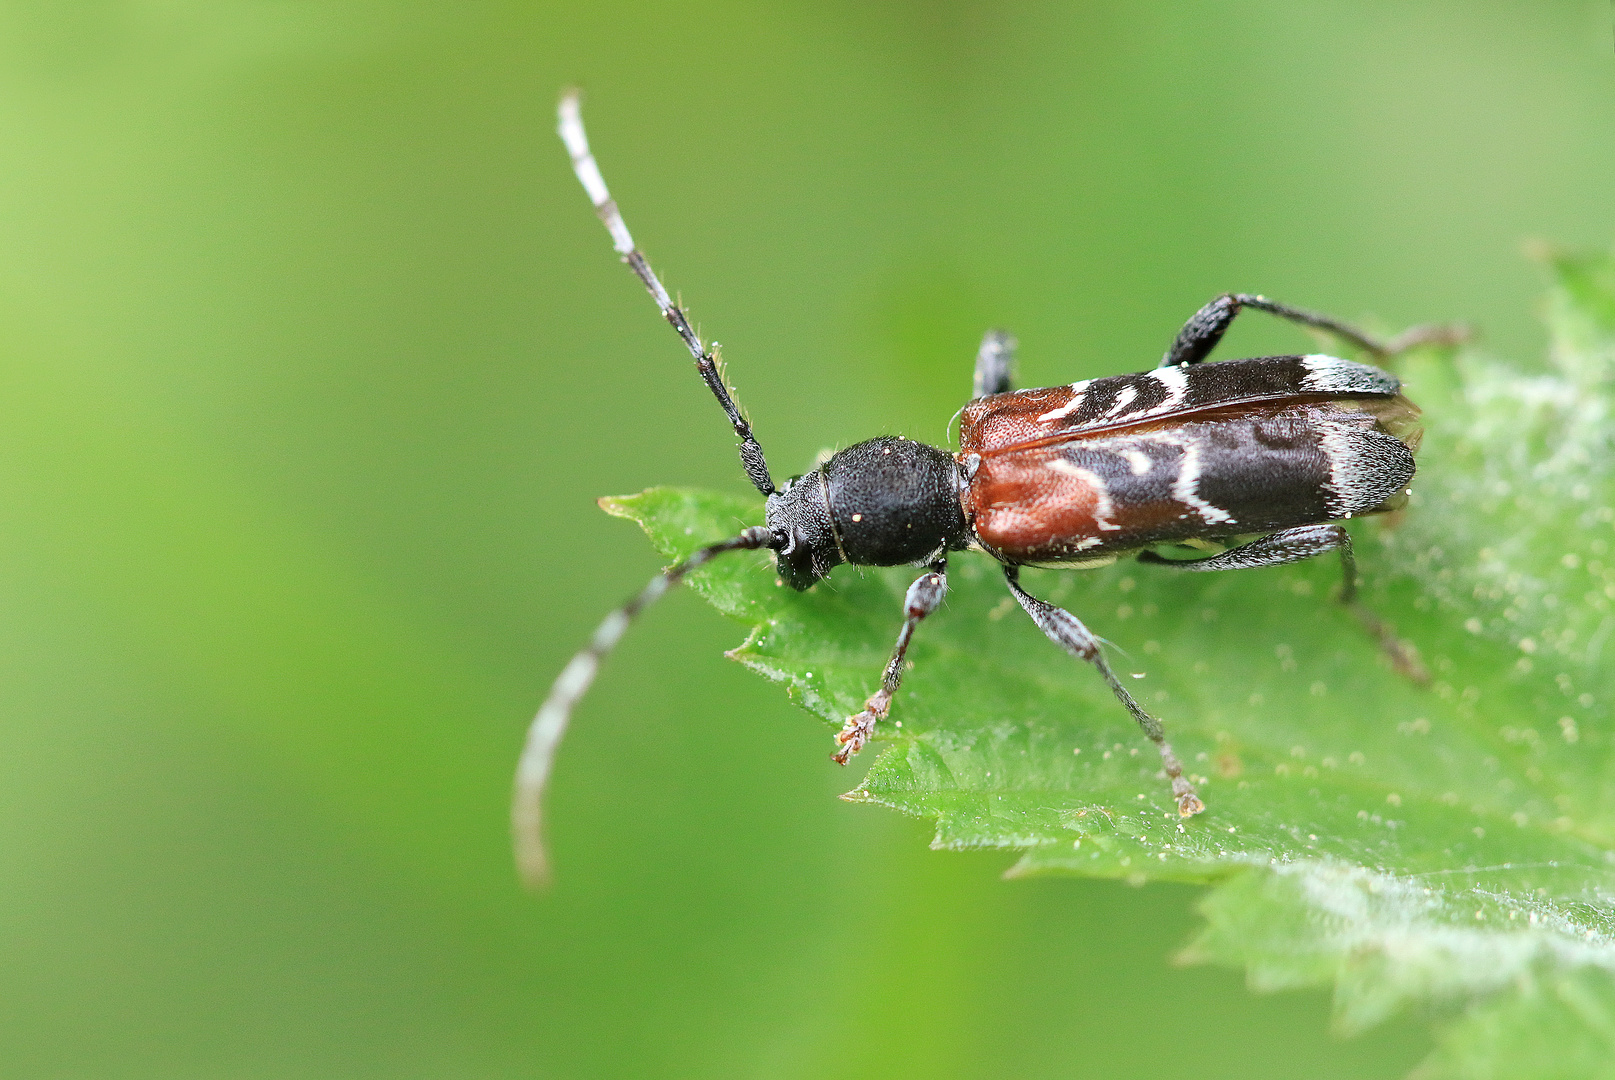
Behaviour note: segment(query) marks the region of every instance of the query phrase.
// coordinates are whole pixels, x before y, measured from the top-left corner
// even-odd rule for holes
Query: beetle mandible
[[[1401,394],[1399,379],[1377,367],[1321,354],[1270,356],[1202,364],[1242,308],[1253,308],[1335,336],[1380,359],[1422,341],[1452,339],[1444,328],[1416,328],[1387,343],[1330,317],[1245,294],[1222,294],[1190,317],[1153,370],[1036,389],[1013,389],[1014,339],[996,330],[985,335],[976,360],[973,398],[963,410],[957,454],[893,435],[861,442],[836,452],[813,471],[776,487],[758,442],[723,381],[718,364],[637,248],[589,150],[576,91],[559,104],[559,131],[577,176],[622,258],[640,279],[695,360],[696,369],[733,425],[745,474],[766,499],[765,523],[703,548],[658,575],[637,595],[605,618],[586,647],[563,669],[529,730],[517,772],[512,819],[518,866],[529,884],[546,880],[540,800],[571,712],[634,617],[697,568],[727,551],[773,551],[782,582],[804,591],[839,565],[926,567],[906,593],[902,624],[879,687],[836,736],[835,761],[844,764],[866,744],[899,690],[911,636],[946,596],[949,553],[974,548],[1000,562],[1013,598],[1052,642],[1093,667],[1157,749],[1181,817],[1197,815],[1205,808],[1157,720],[1122,685],[1105,659],[1100,641],[1075,615],[1029,594],[1018,581],[1022,566],[1091,567],[1130,553],[1141,561],[1200,572],[1284,565],[1338,550],[1344,574],[1341,595],[1406,675],[1422,678],[1416,654],[1356,602],[1351,538],[1340,521],[1393,509],[1405,501],[1420,433],[1417,407]],[[1199,548],[1199,558],[1167,558],[1151,550],[1160,544]]]

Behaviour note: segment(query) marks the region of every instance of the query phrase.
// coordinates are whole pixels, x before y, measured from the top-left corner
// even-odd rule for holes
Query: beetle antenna
[[[611,236],[615,249],[645,285],[665,318],[678,334],[694,358],[699,375],[717,399],[741,441],[739,452],[747,476],[761,493],[768,496],[776,491],[760,446],[723,381],[716,358],[691,327],[684,311],[674,302],[634,242],[590,150],[581,116],[579,91],[571,89],[563,94],[558,107],[558,133],[568,149],[574,171]]]
[[[684,561],[671,566],[651,580],[638,594],[606,616],[585,648],[575,655],[554,683],[547,698],[530,725],[516,772],[511,815],[515,857],[520,875],[529,888],[538,889],[549,881],[549,864],[542,833],[542,799],[560,743],[574,707],[590,687],[603,660],[611,653],[635,617],[694,571],[721,553],[777,547],[773,532],[765,527],[750,527],[734,538],[701,548]]]

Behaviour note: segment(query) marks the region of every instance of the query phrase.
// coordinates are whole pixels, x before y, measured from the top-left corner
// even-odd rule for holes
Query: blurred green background
[[[657,567],[646,541],[591,500],[660,483],[745,488],[723,420],[590,211],[552,134],[556,91],[578,83],[600,161],[638,239],[726,357],[778,475],[802,470],[819,449],[890,431],[936,441],[968,390],[974,345],[988,324],[1015,330],[1031,385],[1148,367],[1198,303],[1234,288],[1351,317],[1474,320],[1499,353],[1540,355],[1526,237],[1601,246],[1615,235],[1615,49],[1605,0],[1451,2],[862,3],[832,0],[608,4],[110,0],[0,5],[0,1074],[21,1077],[1342,1077],[1399,1075],[1429,1046],[1414,1019],[1344,1043],[1328,1036],[1326,995],[1251,996],[1236,972],[1171,966],[1194,921],[1194,888],[998,878],[1010,855],[930,853],[925,825],[834,799],[860,775],[829,764],[827,730],[720,654],[739,632],[686,594],[653,611],[607,669],[565,748],[550,805],[559,882],[541,899],[520,893],[509,865],[504,808],[519,735],[552,678],[602,614]],[[1229,338],[1229,354],[1292,349],[1306,340],[1253,316]]]

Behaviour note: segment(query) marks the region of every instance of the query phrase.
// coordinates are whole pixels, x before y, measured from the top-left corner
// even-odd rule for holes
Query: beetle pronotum
[[[1021,566],[1096,566],[1130,553],[1142,561],[1198,572],[1276,566],[1338,550],[1343,564],[1342,594],[1407,675],[1420,676],[1416,657],[1356,602],[1351,538],[1339,522],[1399,506],[1414,472],[1418,412],[1394,376],[1374,366],[1320,354],[1271,356],[1202,364],[1240,310],[1250,307],[1338,337],[1377,358],[1450,332],[1420,328],[1384,343],[1340,321],[1253,295],[1225,293],[1190,317],[1154,370],[1038,389],[1013,390],[1013,338],[989,331],[976,358],[973,398],[963,411],[957,454],[891,435],[848,446],[809,473],[775,487],[760,446],[722,380],[717,363],[639,252],[589,150],[576,92],[559,102],[559,131],[580,181],[623,259],[645,285],[733,426],[745,474],[766,499],[765,524],[704,548],[653,578],[640,593],[605,618],[589,643],[563,670],[531,725],[517,771],[512,817],[518,867],[529,884],[548,877],[541,818],[542,795],[571,712],[634,617],[699,566],[728,551],[772,550],[782,582],[804,591],[840,564],[926,567],[906,592],[903,620],[880,686],[836,736],[835,760],[844,764],[866,744],[898,692],[911,635],[944,599],[949,553],[973,548],[999,561],[1014,598],[1051,641],[1091,665],[1157,748],[1180,815],[1190,818],[1205,808],[1156,720],[1115,677],[1096,638],[1075,615],[1025,592],[1018,579]],[[1202,557],[1167,559],[1151,549],[1186,542],[1202,548]]]

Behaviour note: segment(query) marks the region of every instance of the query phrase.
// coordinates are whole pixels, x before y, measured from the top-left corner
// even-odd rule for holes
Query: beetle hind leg
[[[1387,341],[1373,336],[1350,324],[1326,315],[1273,301],[1261,295],[1228,293],[1211,300],[1190,318],[1161,359],[1159,368],[1201,363],[1216,346],[1240,311],[1247,308],[1262,311],[1293,323],[1330,334],[1367,353],[1377,360],[1383,360],[1422,345],[1454,345],[1469,339],[1467,327],[1435,324],[1415,327]]]
[[[1356,571],[1350,536],[1343,526],[1336,524],[1303,526],[1282,530],[1205,558],[1179,560],[1166,558],[1148,550],[1138,553],[1139,561],[1193,571],[1215,571],[1284,565],[1305,560],[1337,549],[1341,552],[1343,576],[1341,602],[1349,604],[1356,602]]]
[[[839,748],[831,759],[844,765],[863,748],[872,736],[877,723],[888,715],[892,700],[900,686],[907,651],[914,632],[920,622],[939,607],[946,593],[946,557],[932,561],[927,572],[911,584],[905,598],[905,618],[883,677],[881,688],[868,698],[863,710],[848,719],[835,738]]]
[[[1018,567],[1006,566],[1004,570],[1011,593],[1045,635],[1075,658],[1087,661],[1095,667],[1115,695],[1158,749],[1181,817],[1187,818],[1203,812],[1205,807],[1165,737],[1161,722],[1142,708],[1116,677],[1105,659],[1098,639],[1073,614],[1024,592],[1018,581]]]
[[[1393,629],[1357,599],[1357,575],[1350,534],[1339,524],[1303,526],[1280,531],[1207,558],[1186,560],[1167,559],[1150,551],[1140,552],[1138,561],[1193,571],[1210,571],[1257,568],[1290,564],[1339,549],[1342,565],[1342,586],[1338,600],[1349,608],[1362,626],[1375,640],[1397,671],[1420,686],[1431,680],[1413,645],[1397,636]]]
[[[1168,367],[1202,362],[1219,342],[1239,312],[1246,308],[1264,311],[1277,317],[1334,335],[1377,358],[1389,357],[1393,350],[1385,343],[1346,323],[1328,316],[1278,303],[1259,295],[1227,293],[1219,296],[1202,307],[1184,326],[1159,363],[1158,367]]]

